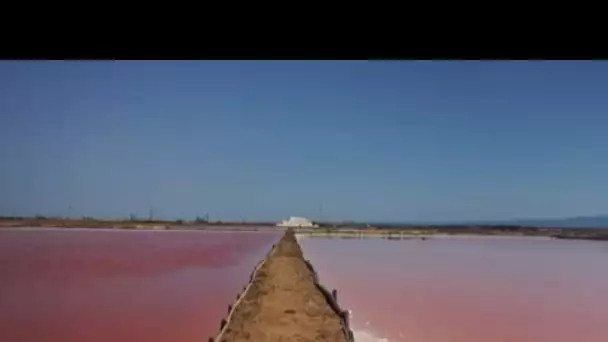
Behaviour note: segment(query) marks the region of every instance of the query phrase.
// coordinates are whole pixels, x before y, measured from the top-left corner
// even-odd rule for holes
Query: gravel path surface
[[[313,275],[304,260],[301,249],[292,231],[287,231],[275,247],[264,264],[258,271],[249,289],[233,313],[221,338],[221,342],[258,341],[296,341],[300,342],[309,341],[324,341],[347,342],[348,340],[343,330],[340,316],[331,308],[326,299],[314,283]]]

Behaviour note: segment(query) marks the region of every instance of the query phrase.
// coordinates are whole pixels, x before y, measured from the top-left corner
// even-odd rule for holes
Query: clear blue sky
[[[131,213],[146,217],[151,206],[156,216],[190,218],[208,213],[211,219],[279,219],[294,214],[318,219],[323,204],[323,218],[396,221],[500,219],[598,214],[608,212],[608,63],[600,62],[233,62],[0,62],[0,215],[67,215],[71,204],[71,216],[127,217]]]

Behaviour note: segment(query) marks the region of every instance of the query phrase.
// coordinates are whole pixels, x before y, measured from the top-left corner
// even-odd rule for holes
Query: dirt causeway
[[[348,338],[343,329],[341,318],[331,307],[314,282],[313,274],[304,261],[301,249],[292,231],[287,231],[272,251],[267,260],[258,271],[249,289],[234,311],[221,338],[222,342],[254,341],[258,342],[285,341],[326,341],[347,342]]]

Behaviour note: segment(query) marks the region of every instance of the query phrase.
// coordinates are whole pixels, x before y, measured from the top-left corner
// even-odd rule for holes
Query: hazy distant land
[[[411,224],[387,223],[330,222],[317,222],[319,228],[302,228],[298,230],[304,233],[361,237],[370,236],[382,236],[388,238],[410,236],[435,235],[504,235],[527,236],[544,236],[556,238],[608,240],[608,224],[602,224],[604,220],[608,222],[608,216],[599,216],[595,217],[582,217],[559,220],[530,220],[508,221],[500,223],[490,223],[477,222],[452,224],[426,223]],[[276,222],[226,221],[211,221],[199,218],[190,221],[182,220],[171,220],[151,219],[145,220],[133,218],[122,220],[109,220],[90,218],[51,218],[38,216],[36,217],[0,217],[0,228],[36,227],[63,228],[100,228],[162,230],[181,229],[204,230],[256,230],[276,227]]]

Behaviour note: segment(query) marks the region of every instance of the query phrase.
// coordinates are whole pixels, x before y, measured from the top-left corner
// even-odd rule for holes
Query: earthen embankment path
[[[223,332],[216,342],[236,342],[249,341],[264,342],[285,341],[348,342],[348,337],[344,330],[343,322],[340,315],[332,309],[326,298],[315,284],[314,275],[304,260],[301,249],[293,232],[287,231],[271,252],[266,261],[257,272],[248,290],[235,308]]]

